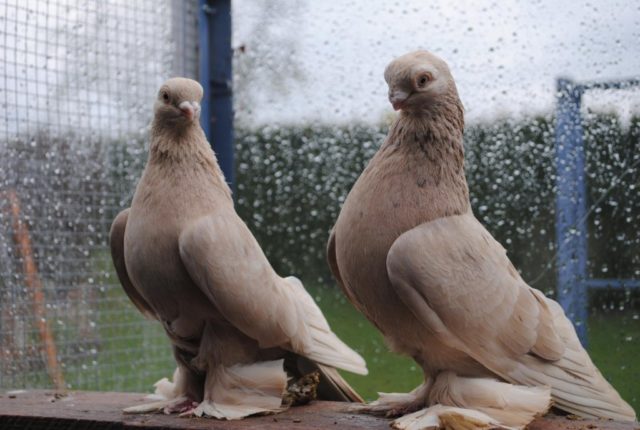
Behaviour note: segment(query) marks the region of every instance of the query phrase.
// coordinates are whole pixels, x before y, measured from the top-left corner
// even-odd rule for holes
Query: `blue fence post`
[[[204,89],[204,94],[201,115],[201,124],[217,156],[219,163],[227,181],[233,190],[235,183],[235,174],[233,132],[232,73],[231,22],[231,0],[200,0],[199,23],[200,58],[200,80]]]
[[[208,0],[199,0],[198,24],[199,48],[199,79],[204,91],[201,107],[201,115],[200,119],[201,125],[210,143],[211,141],[211,87],[210,83],[211,77],[211,63],[210,59],[211,53],[209,45],[210,39],[210,23],[209,16],[211,12],[211,8]]]
[[[588,301],[586,284],[587,276],[587,244],[585,163],[580,112],[580,105],[583,88],[567,79],[557,79],[556,150],[556,183],[557,187],[556,208],[556,238],[558,254],[557,291],[558,301],[574,324],[582,344],[586,347],[587,339],[587,325]]]

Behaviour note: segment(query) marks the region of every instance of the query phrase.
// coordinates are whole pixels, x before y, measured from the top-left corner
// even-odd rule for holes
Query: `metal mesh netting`
[[[152,382],[173,369],[168,345],[155,325],[144,321],[133,309],[112,272],[107,243],[110,223],[119,210],[128,205],[146,157],[146,138],[154,94],[162,81],[172,75],[195,77],[197,68],[197,1],[88,1],[54,0],[44,1],[0,0],[0,8],[0,140],[0,387],[66,386],[75,388],[108,390],[147,389]]]
[[[409,391],[423,378],[416,363],[388,352],[379,333],[346,300],[328,271],[324,254],[329,231],[351,186],[386,135],[392,113],[382,72],[390,59],[416,48],[429,48],[450,62],[466,111],[466,169],[474,212],[504,246],[525,280],[550,295],[557,293],[558,250],[556,237],[557,155],[556,78],[564,75],[579,83],[637,77],[640,12],[623,2],[588,2],[518,1],[498,7],[489,0],[473,2],[352,0],[341,2],[233,0],[234,94],[237,173],[236,209],[252,230],[275,268],[283,275],[297,274],[318,302],[335,332],[365,357],[371,370],[367,378],[345,376],[366,399],[374,399],[379,391]],[[113,273],[106,243],[110,221],[129,201],[146,157],[145,143],[153,96],[162,80],[171,75],[195,76],[197,57],[197,1],[38,1],[0,0],[0,361],[0,388],[64,384],[76,388],[107,390],[148,390],[151,383],[173,369],[167,340],[157,325],[145,322],[123,294]],[[587,191],[588,275],[599,280],[628,278],[640,286],[638,177],[640,122],[640,86],[628,90],[587,91],[581,105]],[[589,352],[603,373],[637,409],[640,405],[637,381],[640,374],[640,289],[627,286],[589,291]]]

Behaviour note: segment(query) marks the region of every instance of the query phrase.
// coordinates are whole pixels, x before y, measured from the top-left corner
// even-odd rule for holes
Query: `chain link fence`
[[[174,74],[197,78],[198,54],[197,1],[166,0],[106,1],[74,0],[0,0],[0,131],[0,388],[57,387],[109,390],[148,390],[153,381],[172,372],[172,360],[168,343],[157,326],[143,320],[126,298],[113,272],[108,246],[108,233],[113,216],[129,204],[137,180],[146,160],[146,143],[154,95],[162,81]]]

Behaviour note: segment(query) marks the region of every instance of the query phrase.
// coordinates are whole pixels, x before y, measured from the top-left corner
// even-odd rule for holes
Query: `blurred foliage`
[[[640,278],[640,200],[638,192],[640,191],[640,118],[636,117],[631,120],[628,130],[623,128],[618,117],[613,114],[598,116],[598,120],[585,130],[584,137],[587,153],[588,206],[594,206],[590,217],[589,256],[591,260],[590,269],[592,276],[600,278]]]
[[[384,128],[358,125],[341,128],[327,126],[279,128],[265,127],[254,131],[236,130],[237,184],[236,210],[250,227],[278,272],[295,274],[307,280],[330,282],[331,277],[324,259],[324,251],[329,231],[338,215],[340,207],[352,185],[385,136]]]
[[[131,305],[122,308],[124,297],[105,252],[110,222],[121,208],[128,206],[147,158],[143,131],[127,140],[91,141],[79,136],[56,137],[42,131],[5,143],[0,159],[8,168],[0,171],[1,191],[15,190],[22,201],[21,216],[28,226],[40,275],[44,283],[49,319],[55,322],[60,357],[75,387],[109,389],[137,389],[170,372],[171,359],[159,329],[148,324],[135,329],[142,319]],[[357,124],[346,126],[278,126],[236,130],[237,170],[236,208],[256,236],[277,271],[283,275],[294,274],[302,278],[314,293],[334,328],[366,356],[374,377],[353,382],[371,399],[375,390],[408,390],[420,376],[411,362],[388,353],[380,336],[331,285],[335,285],[325,262],[325,246],[330,230],[353,183],[386,136],[387,127]],[[507,120],[468,126],[465,134],[466,170],[474,212],[504,246],[525,279],[551,296],[555,289],[555,180],[553,119],[538,117],[519,121]],[[585,133],[589,218],[589,269],[592,276],[603,278],[640,278],[640,204],[636,191],[640,185],[640,117],[623,126],[615,115],[585,114]],[[22,278],[21,258],[12,241],[11,217],[4,202],[0,225],[3,240],[0,244],[0,295],[3,305],[0,321],[0,339],[7,352],[21,360],[3,360],[0,369],[0,386],[13,386],[14,375],[25,374],[30,386],[42,386],[47,379],[42,354],[25,348],[39,343],[30,318],[32,312]],[[593,292],[591,323],[589,338],[594,359],[619,387],[638,373],[631,357],[638,346],[640,290],[608,290]],[[126,369],[145,362],[145,352],[152,348],[158,359],[131,377]],[[637,408],[639,396],[631,385],[625,392]],[[140,349],[140,334],[147,343]],[[610,349],[619,340],[619,351]]]
[[[237,210],[253,231],[277,271],[282,274],[294,274],[312,283],[334,283],[325,262],[325,248],[330,230],[351,187],[386,136],[386,127],[357,124],[344,126],[266,126],[261,128],[236,130],[237,156]],[[555,180],[554,121],[546,117],[533,117],[518,121],[506,120],[468,126],[465,132],[466,170],[474,213],[507,249],[510,257],[525,279],[550,296],[555,292]],[[633,164],[639,160],[640,118],[633,118],[628,126],[623,127],[615,115],[588,113],[584,122],[589,214],[589,270],[594,277],[640,277],[640,201],[637,197],[640,175]],[[615,292],[603,296],[605,301],[629,300],[630,292],[621,297]]]

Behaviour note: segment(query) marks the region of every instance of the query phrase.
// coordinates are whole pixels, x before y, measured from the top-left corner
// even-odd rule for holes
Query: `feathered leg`
[[[398,430],[422,430],[433,429],[456,430],[471,430],[501,428],[509,429],[487,415],[475,410],[442,405],[438,404],[401,417],[393,421],[391,427]]]
[[[205,399],[191,412],[197,416],[207,416],[226,420],[238,419],[258,413],[275,412],[281,411],[283,394],[287,386],[287,376],[283,369],[283,360],[276,360],[243,365],[236,365],[229,367],[220,367],[208,371],[205,386]]]
[[[371,403],[360,405],[355,405],[350,408],[351,411],[389,417],[395,417],[411,413],[425,407],[428,393],[432,384],[431,379],[424,382],[409,393],[379,393],[379,398]]]
[[[183,413],[188,411],[194,409],[203,398],[204,372],[200,371],[193,366],[192,362],[198,350],[196,346],[181,341],[181,346],[173,345],[173,352],[178,365],[173,375],[173,381],[163,378],[155,383],[155,393],[145,398],[156,401],[150,403],[129,407],[122,410],[126,413],[145,413],[162,411],[167,414],[174,413]]]
[[[155,383],[155,393],[144,398],[155,401],[139,405],[126,408],[122,412],[133,414],[138,413],[163,412],[167,414],[176,413],[183,413],[193,409],[198,405],[198,398],[192,393],[190,394],[189,386],[194,385],[189,383],[190,378],[199,376],[193,375],[186,369],[179,365],[174,372],[172,382],[167,378],[163,378]]]
[[[451,372],[443,372],[438,375],[428,393],[427,398],[430,407],[396,419],[392,424],[394,428],[405,430],[415,430],[429,428],[441,428],[457,430],[498,427],[519,429],[523,428],[537,417],[545,413],[551,405],[550,387],[529,387],[510,384],[487,378],[472,378],[460,377]]]

